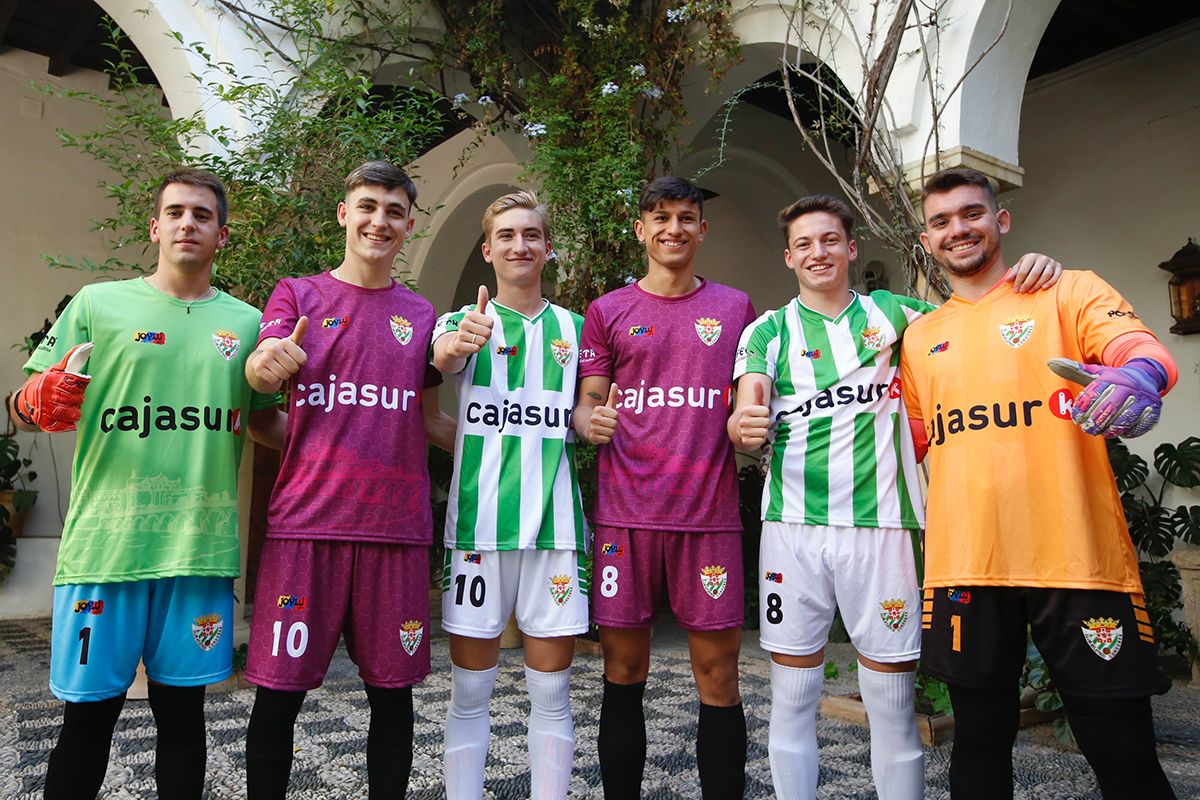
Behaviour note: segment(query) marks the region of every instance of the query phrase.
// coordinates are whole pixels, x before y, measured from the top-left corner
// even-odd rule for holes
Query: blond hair
[[[533,211],[538,216],[544,235],[548,241],[550,237],[548,211],[544,205],[540,204],[535,193],[529,190],[520,190],[502,196],[489,205],[482,218],[482,225],[485,241],[490,240],[494,220],[497,215],[512,209],[519,208]]]

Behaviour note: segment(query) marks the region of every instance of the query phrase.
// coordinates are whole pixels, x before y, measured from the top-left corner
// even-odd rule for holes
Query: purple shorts
[[[430,671],[429,622],[429,559],[427,546],[342,541],[267,539],[262,552],[250,635],[246,679],[259,686],[286,691],[307,691],[321,685],[341,635],[345,637],[348,652],[365,684],[386,688],[403,688],[420,682]]]
[[[671,609],[681,627],[690,630],[719,630],[743,626],[744,618],[742,535],[738,532],[680,532],[595,526],[594,535],[594,564],[592,581],[593,621],[596,625],[625,628],[647,627],[654,621],[656,604],[665,583]]]

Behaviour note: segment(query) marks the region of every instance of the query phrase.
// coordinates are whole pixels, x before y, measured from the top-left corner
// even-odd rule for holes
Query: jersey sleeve
[[[766,374],[773,382],[776,378],[775,359],[768,356],[778,348],[771,346],[777,343],[779,333],[777,320],[778,312],[767,312],[747,326],[741,335],[735,357],[733,379],[737,380],[746,373]]]
[[[903,307],[910,322],[936,309],[937,305],[919,299],[902,295],[894,295],[896,301]]]
[[[251,410],[257,410],[279,406],[283,405],[283,397],[281,392],[277,392],[269,394],[262,394],[256,391],[252,390],[251,397]]]
[[[258,344],[268,338],[285,338],[291,335],[300,316],[294,291],[289,281],[285,279],[280,281],[272,292],[264,310],[259,333]]]
[[[432,343],[442,336],[448,333],[452,333],[458,330],[460,324],[466,313],[473,306],[466,306],[456,312],[447,312],[438,317],[433,328],[431,339],[431,348],[430,355],[432,359]]]
[[[1110,285],[1091,271],[1065,273],[1066,284],[1060,297],[1059,313],[1074,323],[1081,351],[1088,363],[1101,363],[1105,347],[1120,335],[1136,331],[1150,333],[1128,302]]]
[[[612,352],[606,324],[603,319],[602,312],[597,302],[593,302],[587,311],[582,328],[580,347],[579,378],[598,376],[611,378],[613,374]]]
[[[43,372],[60,361],[74,346],[93,340],[91,333],[91,298],[87,287],[83,287],[68,304],[49,331],[35,349],[23,367],[26,376],[35,372]]]
[[[901,357],[900,361],[902,402],[906,412],[910,420],[923,420],[923,415],[919,392],[910,366],[912,355],[911,349],[906,340],[901,347]]]

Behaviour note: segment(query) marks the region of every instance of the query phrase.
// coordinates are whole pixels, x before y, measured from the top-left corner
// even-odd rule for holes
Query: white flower
[[[677,9],[668,9],[666,13],[667,19],[669,23],[682,22],[687,22],[690,18],[690,9],[686,5]]]
[[[624,283],[627,285],[632,284],[635,280],[634,276],[628,275],[624,277]]]
[[[611,81],[604,84],[601,88],[602,95],[607,96],[615,94],[619,91],[619,86]]]
[[[656,100],[663,96],[663,90],[656,86],[651,86],[643,91],[645,97]]]
[[[551,250],[546,257],[546,261],[555,260],[558,258],[556,251]]]
[[[478,99],[478,103],[483,106],[489,105],[493,105],[493,100],[487,95],[483,95]]]
[[[642,78],[647,72],[643,64],[635,64],[630,67],[630,73],[633,78]]]
[[[547,132],[547,128],[545,124],[541,123],[529,123],[524,126],[524,133],[526,136],[531,138],[543,135]]]
[[[455,109],[460,108],[465,103],[470,101],[470,96],[460,92],[454,96],[452,104]]]

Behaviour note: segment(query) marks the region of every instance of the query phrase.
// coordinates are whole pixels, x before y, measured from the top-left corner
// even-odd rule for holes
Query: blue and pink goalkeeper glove
[[[1055,358],[1048,361],[1049,368],[1060,376],[1084,386],[1084,390],[1073,401],[1072,418],[1085,433],[1110,438],[1133,438],[1147,433],[1158,421],[1162,405],[1160,394],[1167,386],[1167,372],[1156,362],[1147,358],[1135,358],[1120,367],[1078,363],[1067,359]]]

